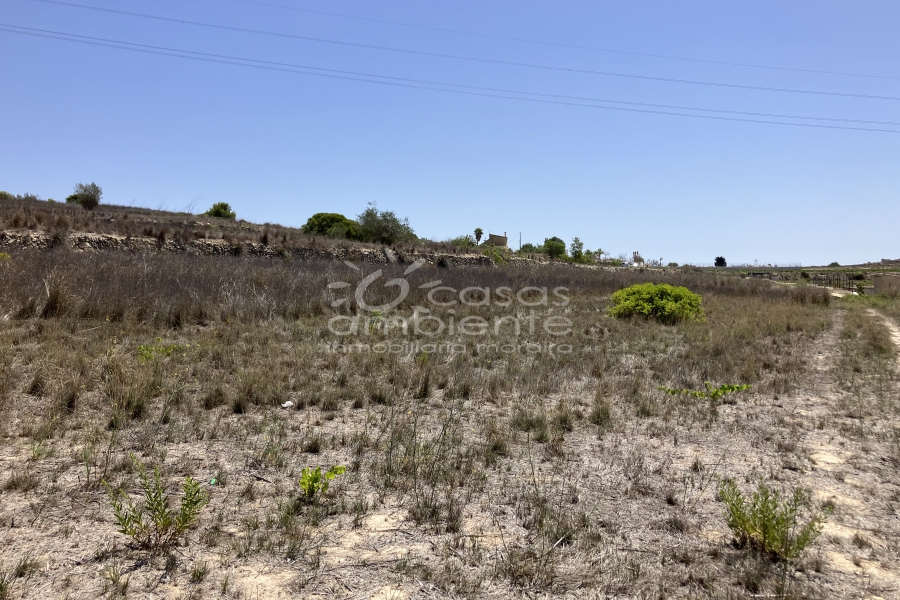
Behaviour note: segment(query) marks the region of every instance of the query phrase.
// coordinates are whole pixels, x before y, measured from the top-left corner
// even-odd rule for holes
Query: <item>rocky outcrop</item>
[[[489,257],[477,254],[405,253],[388,248],[326,247],[286,247],[252,242],[230,243],[221,239],[200,239],[187,242],[149,237],[129,237],[116,235],[76,232],[65,234],[51,234],[33,231],[0,231],[0,248],[8,250],[23,249],[47,250],[59,247],[67,247],[80,252],[163,252],[182,253],[207,256],[245,256],[258,258],[285,259],[309,261],[349,261],[381,264],[396,263],[411,263],[419,259],[438,266],[451,267],[474,265],[491,266],[495,263]]]

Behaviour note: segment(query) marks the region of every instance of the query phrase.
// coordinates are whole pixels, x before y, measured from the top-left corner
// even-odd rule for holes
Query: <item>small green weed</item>
[[[175,353],[180,352],[189,347],[175,344],[162,345],[162,338],[157,338],[157,345],[139,345],[136,350],[138,358],[143,362],[147,362],[159,357],[168,357]]]
[[[304,468],[301,473],[299,484],[306,500],[311,502],[323,495],[327,492],[330,482],[337,476],[345,473],[347,467],[335,465],[331,467],[329,470],[323,473],[320,466],[314,469]]]
[[[726,521],[739,544],[749,546],[755,550],[769,554],[785,561],[790,561],[798,557],[821,532],[824,522],[831,511],[829,507],[820,513],[813,514],[803,523],[800,518],[801,509],[808,504],[808,494],[802,487],[795,488],[791,495],[785,499],[777,490],[770,489],[762,480],[757,489],[749,498],[745,497],[733,480],[725,479],[719,482],[718,495],[727,506]]]
[[[135,466],[138,471],[144,498],[142,505],[137,506],[120,490],[114,490],[106,483],[119,532],[131,537],[143,548],[153,551],[171,546],[196,522],[201,511],[208,502],[208,495],[200,487],[198,482],[189,477],[184,480],[180,508],[177,512],[170,508],[170,498],[162,482],[159,468],[155,466],[151,474],[143,464],[134,459]]]
[[[671,395],[688,395],[697,398],[704,398],[717,401],[732,393],[750,390],[752,386],[745,384],[723,384],[717,387],[713,387],[709,381],[704,382],[706,390],[700,390],[676,389],[662,386],[659,389]]]

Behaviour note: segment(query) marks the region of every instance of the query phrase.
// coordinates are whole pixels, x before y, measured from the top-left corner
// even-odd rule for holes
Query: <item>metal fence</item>
[[[856,284],[861,282],[848,273],[816,273],[811,276],[811,284],[822,287],[828,287],[836,289],[848,290],[852,291],[856,289]]]

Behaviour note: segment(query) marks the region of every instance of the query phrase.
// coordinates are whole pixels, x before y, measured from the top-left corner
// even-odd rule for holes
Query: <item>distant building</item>
[[[488,235],[488,239],[484,242],[487,245],[504,248],[508,248],[508,238],[505,231],[503,236],[491,234]]]
[[[900,274],[893,274],[881,273],[872,275],[874,282],[874,294],[889,293],[900,293]]]

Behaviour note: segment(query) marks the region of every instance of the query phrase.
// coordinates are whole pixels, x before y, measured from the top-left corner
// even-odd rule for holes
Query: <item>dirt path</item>
[[[815,428],[807,429],[802,438],[801,444],[813,466],[803,477],[803,485],[812,491],[815,505],[833,505],[834,511],[824,527],[820,544],[826,569],[835,571],[854,582],[854,586],[863,598],[900,598],[900,567],[889,559],[898,534],[898,522],[891,503],[893,489],[897,487],[896,466],[890,466],[892,458],[889,452],[881,452],[872,440],[877,419],[865,419],[848,411],[849,393],[838,385],[836,371],[841,351],[839,338],[842,327],[843,311],[839,311],[831,328],[822,338],[816,350],[816,384],[803,409],[798,411],[807,423],[815,423]],[[895,344],[900,350],[900,329],[887,322]],[[899,426],[895,414],[891,423],[880,422],[881,428]]]

